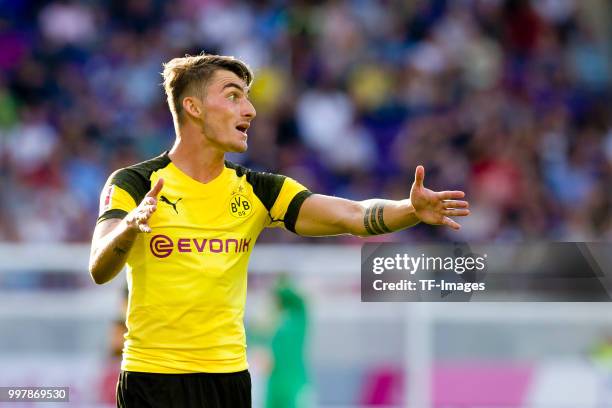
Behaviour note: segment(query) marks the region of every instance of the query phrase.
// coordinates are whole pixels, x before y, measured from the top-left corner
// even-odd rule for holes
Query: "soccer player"
[[[257,112],[247,97],[253,74],[243,62],[228,56],[200,55],[173,59],[164,65],[164,85],[175,126],[176,138],[173,148],[157,157],[116,171],[109,177],[100,197],[100,213],[92,240],[89,270],[95,282],[101,284],[113,279],[126,263],[129,294],[126,322],[127,328],[117,394],[118,407],[251,407],[251,395],[243,321],[246,293],[248,259],[259,233],[266,227],[281,227],[300,235],[313,236],[348,234],[366,236],[393,232],[421,222],[458,229],[460,225],[449,217],[469,215],[468,205],[461,191],[435,192],[424,187],[424,167],[418,166],[409,199],[399,201],[371,200],[359,202],[312,193],[298,182],[282,175],[253,171],[225,160],[225,152],[244,152],[247,148],[247,131]]]

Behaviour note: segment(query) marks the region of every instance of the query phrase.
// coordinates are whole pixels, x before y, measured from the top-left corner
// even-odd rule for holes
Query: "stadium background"
[[[73,406],[102,405],[101,379],[108,370],[113,324],[121,309],[121,279],[106,287],[95,287],[86,274],[87,247],[96,218],[100,188],[112,170],[158,154],[172,145],[173,127],[160,84],[161,63],[175,56],[204,51],[237,56],[251,65],[257,76],[250,95],[259,113],[249,133],[249,152],[230,158],[251,167],[291,175],[314,191],[356,199],[407,197],[417,163],[427,167],[426,185],[435,189],[465,189],[473,208],[460,233],[422,226],[375,239],[405,242],[428,241],[514,242],[527,240],[610,241],[612,234],[612,109],[611,97],[612,7],[606,0],[308,1],[53,1],[1,0],[0,5],[0,351],[0,385],[46,384],[63,380],[77,391]],[[277,230],[265,232],[255,253],[282,254],[289,261],[270,265],[263,256],[254,259],[250,284],[248,328],[272,327],[270,293],[275,275],[287,271],[306,297],[311,313],[308,355],[315,406],[477,406],[583,407],[612,406],[612,378],[604,363],[612,318],[606,304],[585,305],[471,304],[455,306],[359,304],[359,239],[348,237],[305,239]],[[265,387],[266,344],[255,341],[250,348],[257,398]],[[412,384],[411,366],[431,379]],[[421,396],[411,384],[431,390]]]

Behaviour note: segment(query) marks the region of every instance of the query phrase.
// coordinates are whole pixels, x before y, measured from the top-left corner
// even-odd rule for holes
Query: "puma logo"
[[[182,201],[182,198],[180,198],[175,202],[171,202],[168,198],[163,195],[161,197],[160,195],[160,200],[165,203],[171,206],[178,215],[178,211],[176,207],[176,206],[181,199]]]

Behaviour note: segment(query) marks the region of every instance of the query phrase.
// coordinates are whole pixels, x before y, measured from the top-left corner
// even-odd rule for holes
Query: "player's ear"
[[[184,111],[189,115],[199,117],[202,111],[202,105],[200,100],[195,97],[189,96],[182,99],[182,106]]]

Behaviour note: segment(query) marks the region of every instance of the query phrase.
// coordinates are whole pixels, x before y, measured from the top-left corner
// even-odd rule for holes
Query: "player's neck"
[[[200,146],[191,146],[183,139],[178,138],[169,153],[169,156],[173,164],[183,172],[192,178],[202,183],[207,183],[219,176],[223,170],[224,166],[224,153],[215,149],[204,149]]]

